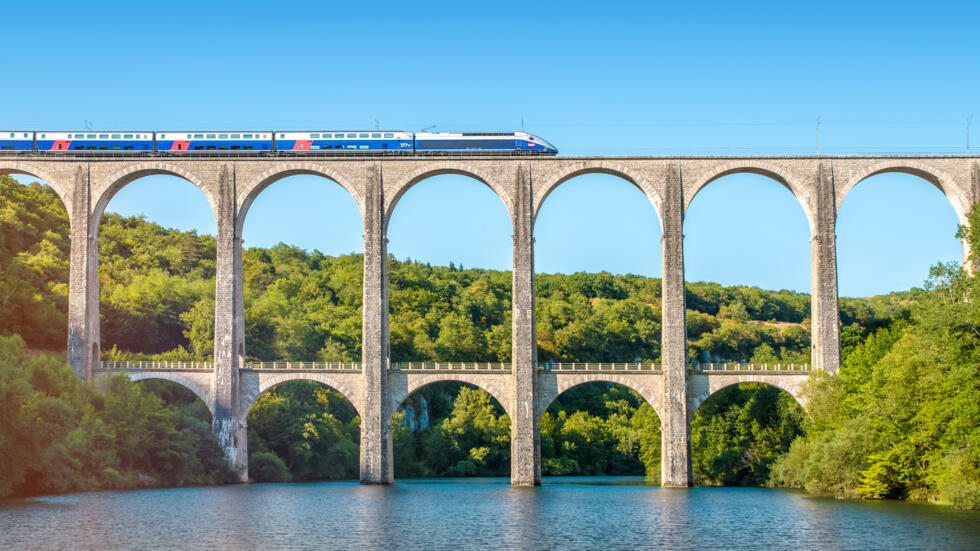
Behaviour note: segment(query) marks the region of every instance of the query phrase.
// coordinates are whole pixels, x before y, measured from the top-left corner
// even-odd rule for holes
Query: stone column
[[[662,210],[663,221],[662,336],[662,359],[664,375],[665,403],[665,417],[662,421],[662,462],[661,485],[668,487],[687,487],[693,485],[691,464],[687,393],[686,308],[683,245],[683,228],[684,204],[681,178],[677,166],[669,165],[666,172]]]
[[[824,163],[819,163],[815,176],[813,212],[815,219],[815,226],[811,240],[811,282],[812,286],[811,305],[811,358],[812,368],[834,373],[838,372],[841,360],[835,227],[836,219],[836,203],[832,168]]]
[[[530,168],[522,164],[517,168],[513,210],[514,241],[512,303],[512,364],[514,381],[512,402],[511,449],[511,483],[515,486],[535,486],[541,484],[540,434],[537,389],[536,362],[537,356],[535,307],[534,258],[534,239],[533,234],[534,216],[533,193]]]
[[[241,251],[236,242],[237,216],[235,176],[232,167],[225,165],[220,172],[217,188],[217,236],[214,355],[214,368],[211,391],[215,402],[213,421],[213,429],[230,463],[243,480],[247,480],[247,433],[245,425],[245,412],[240,412],[239,365],[237,358],[237,324],[239,317],[236,311],[238,288],[242,286],[241,259],[235,256]]]
[[[980,201],[980,163],[974,161],[971,165],[970,176],[970,195],[971,207]],[[980,266],[976,259],[971,259],[972,252],[968,238],[962,240],[963,250],[963,265],[971,275],[976,274]]]
[[[382,170],[379,164],[368,168],[368,176],[365,188],[364,239],[363,314],[362,339],[362,367],[364,375],[364,399],[361,423],[360,478],[362,484],[389,484],[393,482],[393,452],[390,426],[392,413],[389,404],[387,372],[389,361],[389,318],[386,223]]]
[[[68,332],[68,362],[78,376],[86,380],[91,380],[100,361],[100,334],[97,223],[91,219],[91,191],[88,168],[80,166],[75,171],[72,192],[70,225],[70,258]]]

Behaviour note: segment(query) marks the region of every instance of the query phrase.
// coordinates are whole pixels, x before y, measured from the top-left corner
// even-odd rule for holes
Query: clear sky
[[[963,153],[966,117],[980,111],[980,2],[635,2],[418,3],[240,2],[15,2],[3,7],[5,55],[0,56],[0,129],[82,129],[88,120],[101,130],[361,128],[467,130],[528,129],[550,140],[565,154],[706,154],[813,153],[816,119],[820,117],[820,153],[898,152]],[[735,175],[715,181],[694,199],[685,223],[687,278],[809,291],[809,232],[801,209],[787,190],[761,176]],[[840,290],[845,296],[863,296],[921,285],[931,263],[961,259],[954,212],[937,189],[912,176],[882,174],[859,185],[842,205],[838,227]],[[600,271],[660,275],[660,229],[653,206],[632,186],[609,176],[584,176],[560,187],[545,203],[535,228],[538,272]],[[389,227],[390,251],[399,258],[507,269],[511,261],[511,231],[504,206],[489,190],[463,177],[441,177],[423,182],[404,196]],[[281,241],[334,255],[363,249],[355,203],[337,186],[319,178],[295,177],[274,185],[256,200],[246,224],[246,246],[267,246]],[[150,177],[131,184],[115,197],[108,210],[129,214],[142,213],[164,225],[210,233],[215,226],[203,197],[192,186],[170,177]],[[976,150],[980,150],[980,132],[972,131]]]

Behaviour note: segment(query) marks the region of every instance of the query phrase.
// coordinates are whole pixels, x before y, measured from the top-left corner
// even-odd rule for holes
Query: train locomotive
[[[468,133],[456,132],[347,131],[219,131],[212,132],[190,131],[57,132],[37,131],[0,131],[0,152],[35,152],[65,154],[121,154],[158,153],[175,155],[264,152],[301,155],[315,153],[421,154],[465,152],[556,155],[558,150],[542,138],[526,132]]]

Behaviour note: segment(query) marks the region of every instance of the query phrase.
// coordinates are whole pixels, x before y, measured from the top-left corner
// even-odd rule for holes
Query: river
[[[750,488],[665,489],[644,484],[642,479],[622,477],[547,478],[541,488],[512,488],[506,479],[398,480],[394,486],[362,486],[355,482],[264,484],[86,493],[0,501],[0,549],[358,549],[563,549],[980,549],[980,512],[966,512],[938,506],[889,502],[850,502],[808,497],[796,491]]]

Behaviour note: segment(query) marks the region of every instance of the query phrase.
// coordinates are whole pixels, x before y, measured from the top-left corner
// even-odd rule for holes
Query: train
[[[159,131],[87,131],[58,132],[38,131],[0,131],[0,152],[37,152],[61,154],[135,154],[152,152],[167,154],[233,154],[286,152],[294,154],[331,153],[415,154],[465,152],[556,155],[558,151],[553,145],[538,136],[525,132],[414,132],[374,130],[368,131],[331,130],[325,131]]]

